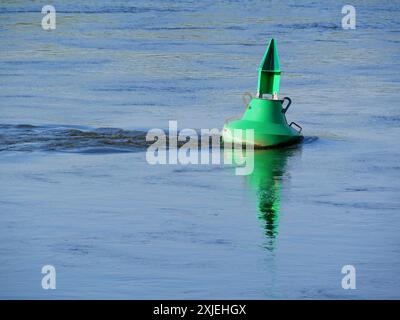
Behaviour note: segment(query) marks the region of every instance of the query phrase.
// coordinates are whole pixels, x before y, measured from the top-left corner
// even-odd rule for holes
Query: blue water
[[[399,148],[400,126],[400,20],[400,4],[395,1],[351,1],[357,11],[356,30],[342,30],[342,3],[335,1],[251,1],[244,3],[237,1],[51,1],[57,11],[57,30],[45,31],[41,29],[41,1],[1,1],[0,10],[0,298],[120,298],[125,299],[166,298],[314,298],[329,299],[400,298],[400,181]],[[142,139],[149,128],[168,128],[168,120],[177,120],[180,128],[221,128],[225,119],[244,110],[241,94],[255,91],[258,66],[270,37],[276,38],[283,72],[281,86],[283,96],[289,96],[294,101],[286,117],[302,125],[306,138],[304,144],[284,150],[257,152],[255,159],[255,172],[249,176],[237,176],[230,165],[149,165],[146,161],[146,146]],[[41,268],[49,263],[57,270],[57,290],[43,290]],[[343,290],[341,267],[349,264],[356,268],[357,290]]]

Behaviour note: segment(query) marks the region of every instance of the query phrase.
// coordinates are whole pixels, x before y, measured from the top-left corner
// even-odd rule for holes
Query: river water
[[[248,1],[78,1],[52,1],[57,13],[55,30],[44,31],[41,27],[43,1],[1,1],[0,10],[0,298],[77,298],[116,298],[123,299],[170,298],[319,299],[400,298],[400,178],[399,152],[400,102],[400,4],[395,1],[351,1],[357,12],[356,30],[345,30],[341,28],[342,4],[336,1]],[[231,165],[150,165],[146,160],[145,133],[152,128],[168,128],[168,120],[177,120],[179,128],[221,128],[225,119],[244,110],[242,95],[256,90],[258,65],[270,37],[276,38],[282,70],[281,93],[294,101],[286,117],[301,124],[306,138],[302,144],[281,150],[255,151],[254,172],[247,176],[238,176]],[[56,267],[57,290],[43,290],[41,269],[45,264]],[[356,290],[344,290],[341,285],[345,264],[356,268]]]

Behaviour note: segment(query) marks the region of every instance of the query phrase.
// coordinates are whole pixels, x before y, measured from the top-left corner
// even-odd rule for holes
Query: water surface
[[[323,298],[399,298],[400,227],[400,184],[399,145],[400,123],[399,23],[400,5],[392,1],[352,1],[357,11],[357,30],[341,29],[341,3],[334,1],[319,3],[311,1],[251,1],[245,4],[235,1],[151,1],[75,1],[52,1],[57,11],[57,30],[41,30],[41,1],[2,1],[0,11],[0,298],[137,298]],[[282,94],[292,97],[293,103],[286,116],[302,125],[305,135],[313,138],[298,146],[282,150],[256,151],[255,170],[249,177],[236,176],[233,166],[215,165],[150,165],[146,162],[144,136],[149,128],[168,128],[168,120],[177,120],[180,128],[221,128],[226,118],[243,111],[242,94],[256,89],[257,69],[270,36],[276,38],[283,71]],[[57,272],[57,290],[41,289],[41,267],[47,264],[55,265]],[[357,272],[357,290],[343,290],[341,268],[347,264],[355,265]]]

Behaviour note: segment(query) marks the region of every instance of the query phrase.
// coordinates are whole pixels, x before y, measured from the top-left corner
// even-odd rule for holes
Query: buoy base
[[[251,144],[256,148],[267,148],[276,147],[293,144],[300,142],[303,138],[301,131],[297,131],[288,124],[285,115],[282,111],[282,104],[283,100],[272,100],[257,98],[253,98],[241,119],[231,121],[225,124],[223,130],[223,139],[224,143],[239,144]],[[246,135],[247,129],[252,129],[254,133],[254,139],[250,139]]]

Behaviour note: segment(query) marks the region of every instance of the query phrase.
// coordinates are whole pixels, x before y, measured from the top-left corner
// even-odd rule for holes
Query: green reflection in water
[[[273,250],[275,246],[275,240],[278,234],[279,223],[281,202],[281,196],[282,182],[285,171],[287,160],[291,152],[288,150],[268,150],[264,151],[254,151],[254,171],[247,177],[249,184],[256,190],[258,201],[258,218],[264,222],[265,234],[267,237],[267,249]]]
[[[232,153],[241,153],[243,158],[247,161],[254,159],[254,168],[252,172],[245,177],[250,187],[257,195],[257,206],[258,218],[262,221],[267,239],[266,249],[271,250],[275,249],[275,244],[279,229],[279,220],[281,212],[281,202],[282,186],[286,181],[285,177],[287,177],[286,170],[288,159],[299,153],[299,148],[291,147],[293,148],[264,150],[257,150],[246,155],[244,151],[235,151]]]

